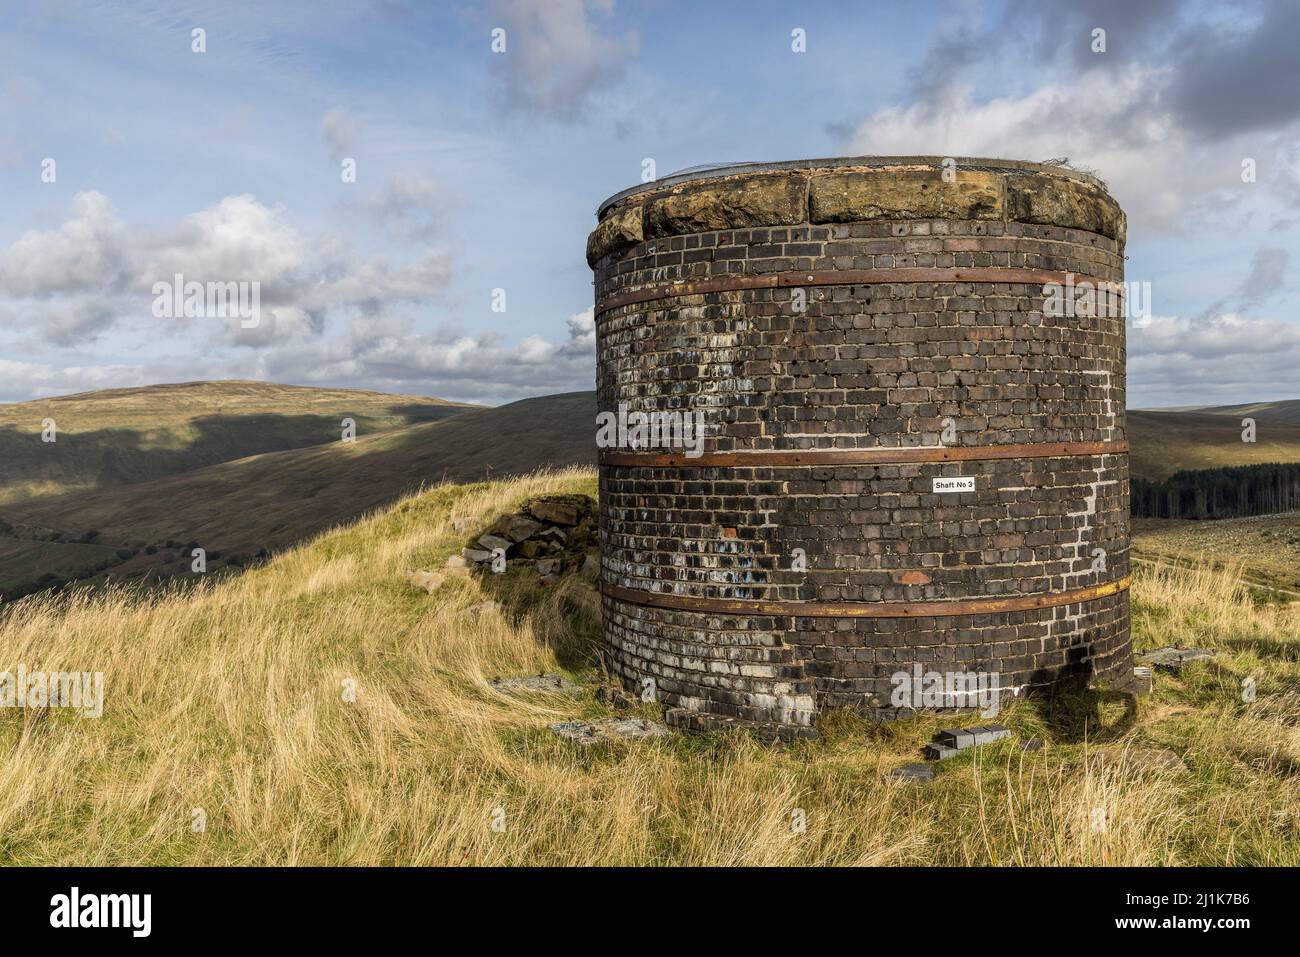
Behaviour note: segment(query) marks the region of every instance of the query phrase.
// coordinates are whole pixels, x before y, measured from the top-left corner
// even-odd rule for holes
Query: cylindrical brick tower
[[[977,674],[996,675],[1001,693],[1098,680],[1124,687],[1131,676],[1128,597],[1128,462],[1125,426],[1125,327],[1121,304],[1089,292],[1123,283],[1125,216],[1097,179],[1070,169],[1018,161],[931,157],[867,157],[723,167],[679,175],[621,192],[604,203],[586,252],[595,277],[600,437],[601,581],[607,664],[630,686],[665,703],[670,724],[699,729],[741,724],[786,737],[812,734],[817,711],[845,706],[885,718],[924,704],[899,691],[921,675],[948,676],[948,689]],[[702,444],[687,427],[702,423]]]

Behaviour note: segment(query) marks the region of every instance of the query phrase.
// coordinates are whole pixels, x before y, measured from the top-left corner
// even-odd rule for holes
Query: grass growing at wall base
[[[107,697],[103,719],[85,719],[67,712],[0,711],[0,862],[28,864],[1241,864],[1300,864],[1300,697],[1300,628],[1294,606],[1254,606],[1232,577],[1213,570],[1166,568],[1140,572],[1132,593],[1138,646],[1180,643],[1218,648],[1216,661],[1157,679],[1157,694],[1134,703],[1104,691],[1053,702],[1018,701],[998,716],[1020,739],[1041,735],[1048,744],[1036,753],[1002,741],[944,763],[929,785],[890,784],[884,773],[907,760],[952,716],[929,715],[882,727],[845,713],[824,716],[822,740],[774,750],[739,734],[698,735],[580,750],[548,732],[549,722],[614,713],[591,698],[509,697],[490,687],[492,677],[559,670],[579,680],[591,677],[599,625],[576,580],[547,593],[459,578],[430,597],[402,581],[407,567],[436,567],[464,542],[451,520],[470,515],[485,524],[539,493],[596,492],[592,472],[568,471],[487,484],[437,487],[301,546],[240,577],[142,600],[125,593],[27,599],[0,622],[0,669],[103,670]],[[1178,752],[1188,771],[1148,769],[1140,756],[1157,747]],[[1241,678],[1256,679],[1256,702],[1241,701]],[[194,808],[206,812],[206,831],[192,831]],[[356,682],[356,702],[343,701],[344,681]],[[491,828],[498,807],[504,814],[504,832]],[[470,611],[490,599],[501,611]]]

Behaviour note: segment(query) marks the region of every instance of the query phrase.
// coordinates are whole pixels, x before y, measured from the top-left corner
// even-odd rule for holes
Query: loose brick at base
[[[1028,269],[1123,281],[1124,214],[1095,179],[1069,170],[1008,161],[958,159],[954,184],[944,180],[942,157],[783,164],[649,185],[608,202],[587,247],[596,278],[599,409],[642,411],[704,410],[708,452],[760,453],[798,450],[939,448],[947,419],[956,427],[949,444],[972,448],[1045,443],[1099,443],[1124,448],[1125,342],[1123,316],[1044,316],[1042,283],[978,281],[981,269]],[[1122,452],[882,464],[694,466],[601,463],[602,583],[650,595],[792,602],[931,602],[1053,594],[1120,581],[1128,574],[1128,460]],[[1036,688],[1101,679],[1122,685],[1132,675],[1127,591],[1072,604],[993,613],[896,618],[729,614],[655,607],[605,594],[605,650],[611,669],[636,690],[650,677],[672,723],[696,729],[746,722],[785,737],[811,733],[818,710],[843,707],[890,717],[890,676],[919,662],[929,671],[998,671],[1003,686]],[[673,294],[671,283],[855,270],[854,280]],[[965,269],[962,280],[873,283],[857,271],[909,268]],[[974,476],[976,491],[936,494],[934,478]],[[601,309],[603,301],[643,289],[660,297]]]

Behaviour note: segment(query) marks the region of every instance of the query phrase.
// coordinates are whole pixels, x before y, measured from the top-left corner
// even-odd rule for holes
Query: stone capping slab
[[[1107,189],[1105,182],[1086,172],[1065,166],[1030,161],[992,158],[928,155],[864,156],[832,157],[789,161],[728,163],[710,167],[689,169],[619,191],[600,204],[597,214],[602,219],[609,208],[629,198],[686,182],[769,171],[828,170],[859,167],[868,169],[909,167],[942,169],[945,160],[952,159],[957,170],[1047,173],[1084,182],[1103,190]]]
[[[795,225],[941,218],[1015,221],[1087,230],[1122,243],[1126,228],[1125,215],[1098,178],[1074,170],[1032,162],[954,157],[957,182],[951,185],[943,180],[945,156],[865,157],[726,166],[704,171],[671,176],[618,193],[600,206],[599,224],[589,237],[586,256],[590,265],[646,240],[696,232]]]

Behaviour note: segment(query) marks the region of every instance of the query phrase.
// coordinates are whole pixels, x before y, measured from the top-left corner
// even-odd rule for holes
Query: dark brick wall
[[[709,451],[908,448],[940,445],[945,423],[956,427],[949,444],[971,447],[1064,442],[1124,441],[1124,319],[1044,316],[1042,285],[992,282],[858,283],[806,286],[805,312],[796,311],[793,288],[762,288],[681,295],[611,308],[597,313],[599,408],[704,411]],[[1128,574],[1128,455],[1101,454],[890,465],[679,467],[601,466],[603,582],[646,592],[708,598],[849,602],[927,601],[1039,595],[1112,582]],[[1093,678],[1124,680],[1131,669],[1126,593],[1078,604],[986,615],[897,618],[811,618],[674,611],[604,598],[610,666],[632,686],[649,677],[678,724],[701,728],[729,718],[795,728],[809,727],[817,710],[834,706],[886,712],[890,674],[919,661],[938,670],[998,670],[1004,687]],[[652,190],[611,207],[592,242],[598,303],[614,295],[678,281],[809,271],[921,268],[1025,268],[1123,280],[1123,218],[1108,196],[1048,172],[1031,176],[1035,190],[1061,188],[1068,201],[1027,191],[1024,175],[982,173],[966,218],[917,218],[889,209],[889,172],[872,171],[864,207],[851,174],[839,173],[830,224],[753,225],[798,216],[799,193],[783,178],[769,203],[756,185],[724,203],[709,183],[670,189],[675,206]],[[975,492],[935,494],[932,479],[973,475]],[[747,227],[664,235],[675,224],[715,227],[739,215]],[[900,204],[917,202],[928,182],[912,170]],[[872,221],[844,222],[844,216],[861,207]],[[791,568],[796,548],[807,558],[805,571]],[[1016,202],[999,200],[1019,176]]]

